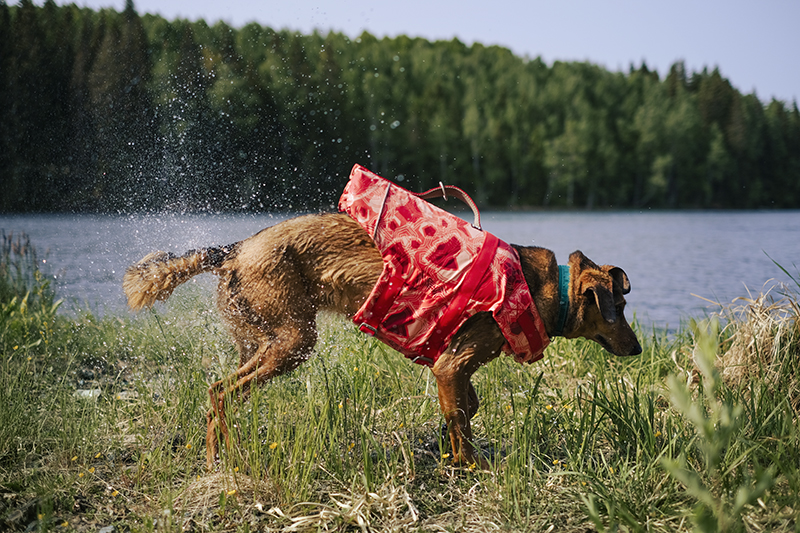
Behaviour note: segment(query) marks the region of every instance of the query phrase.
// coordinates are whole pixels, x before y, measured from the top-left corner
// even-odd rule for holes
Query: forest
[[[800,114],[796,102],[763,101],[755,94],[741,94],[717,69],[688,72],[680,60],[663,77],[643,64],[618,73],[587,62],[543,62],[541,58],[519,57],[503,47],[406,37],[378,38],[365,32],[355,39],[336,32],[305,35],[251,23],[241,28],[139,14],[131,0],[121,12],[25,1],[12,5],[0,1],[0,212],[128,213],[142,211],[212,212],[329,209],[335,204],[353,164],[359,163],[411,190],[424,190],[442,182],[464,188],[483,207],[502,209],[800,208]]]

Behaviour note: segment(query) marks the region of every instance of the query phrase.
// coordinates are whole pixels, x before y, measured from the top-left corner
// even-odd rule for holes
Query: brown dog
[[[228,440],[223,404],[227,395],[248,396],[253,381],[259,384],[296,368],[309,357],[317,339],[315,323],[318,310],[336,310],[351,318],[365,301],[379,277],[383,268],[382,258],[368,234],[346,214],[323,214],[302,216],[279,223],[231,246],[188,251],[183,257],[155,251],[125,272],[123,286],[132,310],[152,306],[156,300],[166,300],[176,287],[199,273],[212,272],[219,276],[218,305],[241,353],[238,371],[210,386],[211,407],[207,415],[207,463],[212,469],[218,453],[218,431]],[[447,423],[455,460],[459,463],[488,465],[473,448],[470,421],[480,405],[470,379],[475,370],[498,356],[506,340],[489,312],[475,314],[462,326],[432,368],[437,381],[440,405]],[[596,341],[614,355],[635,355],[641,353],[641,346],[623,314],[630,283],[624,271],[616,266],[598,266],[578,251],[570,255],[569,311],[562,334],[568,338],[582,337]],[[558,268],[554,253],[543,248],[515,246],[533,299],[550,337],[555,330],[559,312]]]

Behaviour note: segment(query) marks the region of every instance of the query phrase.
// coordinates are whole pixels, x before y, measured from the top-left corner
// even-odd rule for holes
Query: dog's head
[[[569,338],[582,337],[595,341],[612,353],[620,356],[637,355],[642,352],[641,346],[624,315],[626,302],[624,295],[629,293],[631,289],[627,275],[621,268],[608,265],[599,266],[586,257],[581,251],[571,253],[569,260],[570,272],[570,317],[573,321],[565,334]]]

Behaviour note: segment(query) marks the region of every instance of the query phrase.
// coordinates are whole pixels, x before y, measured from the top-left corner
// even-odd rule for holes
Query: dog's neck
[[[527,247],[512,245],[517,251],[521,261],[522,269],[532,297],[549,337],[563,336],[568,328],[569,318],[569,299],[568,295],[570,282],[568,266],[559,267],[554,254],[551,250],[538,247]]]

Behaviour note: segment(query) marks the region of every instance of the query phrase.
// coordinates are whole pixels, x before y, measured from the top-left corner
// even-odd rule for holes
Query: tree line
[[[140,210],[223,211],[324,209],[334,205],[353,163],[360,163],[410,189],[423,190],[442,182],[463,187],[483,206],[506,208],[800,208],[800,115],[796,102],[762,101],[754,94],[741,94],[717,69],[689,72],[677,61],[663,79],[643,63],[622,74],[586,62],[553,62],[516,56],[503,47],[403,37],[378,39],[366,32],[356,39],[337,33],[307,35],[250,24],[240,28],[138,14],[131,0],[122,12],[57,5],[50,0],[40,7],[27,0],[13,6],[0,2],[0,212],[131,212]]]

